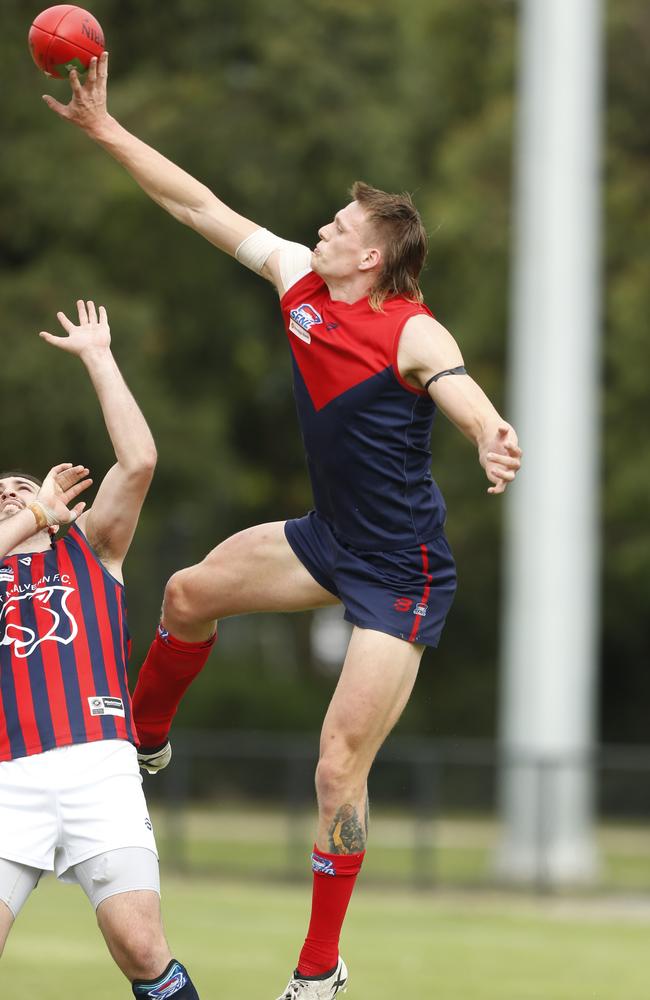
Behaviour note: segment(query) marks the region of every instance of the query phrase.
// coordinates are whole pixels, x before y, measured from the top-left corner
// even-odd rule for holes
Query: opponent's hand
[[[71,122],[91,134],[108,118],[107,102],[108,52],[104,51],[99,58],[95,57],[91,59],[85,82],[82,83],[76,70],[72,69],[68,75],[72,93],[71,101],[66,105],[56,100],[49,95],[43,95],[43,99],[47,106],[62,118]]]
[[[34,499],[40,506],[48,521],[48,526],[55,534],[61,524],[67,524],[75,521],[83,511],[86,505],[84,501],[77,503],[71,508],[69,506],[76,498],[82,492],[92,484],[92,479],[88,477],[89,468],[79,465],[74,466],[70,463],[62,463],[50,469]]]
[[[110,331],[105,308],[100,305],[98,314],[94,302],[78,300],[77,305],[79,324],[75,325],[63,312],[57,312],[57,317],[68,336],[57,336],[44,331],[39,332],[40,337],[48,343],[65,351],[76,355],[83,359],[91,354],[101,354],[109,351],[111,342]]]
[[[518,444],[517,436],[513,428],[505,422],[501,422],[494,433],[483,442],[480,449],[480,461],[489,480],[493,485],[486,491],[491,494],[501,494],[514,479],[521,466],[522,451]]]

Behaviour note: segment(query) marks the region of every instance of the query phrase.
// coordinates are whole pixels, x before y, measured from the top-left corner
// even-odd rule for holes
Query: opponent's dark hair
[[[380,242],[383,255],[383,265],[376,283],[368,297],[373,309],[380,310],[386,298],[395,295],[401,295],[413,302],[423,302],[423,295],[419,285],[419,277],[425,261],[428,247],[428,237],[420,216],[409,193],[391,194],[357,180],[350,190],[351,197],[365,210],[368,221]]]
[[[0,479],[13,478],[20,478],[28,480],[40,487],[42,484],[42,480],[29,473],[22,471],[23,470],[11,469],[13,470],[0,471]]]

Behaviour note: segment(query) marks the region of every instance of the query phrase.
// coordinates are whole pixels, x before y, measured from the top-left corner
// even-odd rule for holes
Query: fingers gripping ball
[[[71,4],[64,4],[51,7],[42,12],[35,18],[29,31],[28,40],[31,53],[35,63],[46,75],[64,79],[74,67],[78,72],[83,73],[87,70],[92,57],[100,55],[105,47],[103,30],[97,20],[87,11]]]

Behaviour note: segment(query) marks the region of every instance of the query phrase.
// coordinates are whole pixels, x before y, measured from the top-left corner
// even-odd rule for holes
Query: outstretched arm
[[[445,328],[431,317],[422,315],[407,321],[399,346],[398,365],[401,375],[415,386],[424,387],[429,381],[428,392],[438,407],[477,447],[479,460],[491,485],[486,492],[493,494],[503,493],[520,468],[522,454],[514,428],[503,419],[478,384],[468,374],[446,374],[434,381],[430,381],[432,376],[463,366],[462,356],[455,340]]]
[[[238,246],[259,228],[257,224],[238,214],[216,197],[210,189],[125,129],[107,111],[108,52],[103,52],[99,59],[92,58],[85,83],[82,84],[76,71],[72,70],[69,77],[72,91],[71,101],[66,106],[48,95],[43,97],[46,104],[62,118],[74,123],[124,167],[148,195],[175,218],[195,230],[218,248],[234,256]],[[264,266],[263,276],[278,284],[277,250]]]
[[[93,302],[86,303],[80,300],[77,304],[79,322],[77,326],[61,312],[56,315],[68,336],[54,336],[46,331],[39,334],[46,342],[79,357],[85,366],[97,395],[117,461],[103,479],[92,507],[79,518],[79,524],[104,562],[114,575],[119,576],[122,562],[131,542],[143,503],[153,475],[157,458],[154,441],[146,421],[120,372],[110,349],[110,332],[105,307],[99,307],[99,316]]]

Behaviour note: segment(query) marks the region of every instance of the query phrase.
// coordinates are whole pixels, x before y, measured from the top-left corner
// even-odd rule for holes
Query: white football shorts
[[[143,791],[135,747],[125,740],[107,740],[52,749],[43,753],[0,763],[0,858],[45,871],[52,871],[64,881],[78,881],[70,868],[98,855],[123,848],[146,848],[157,857],[155,839]]]

